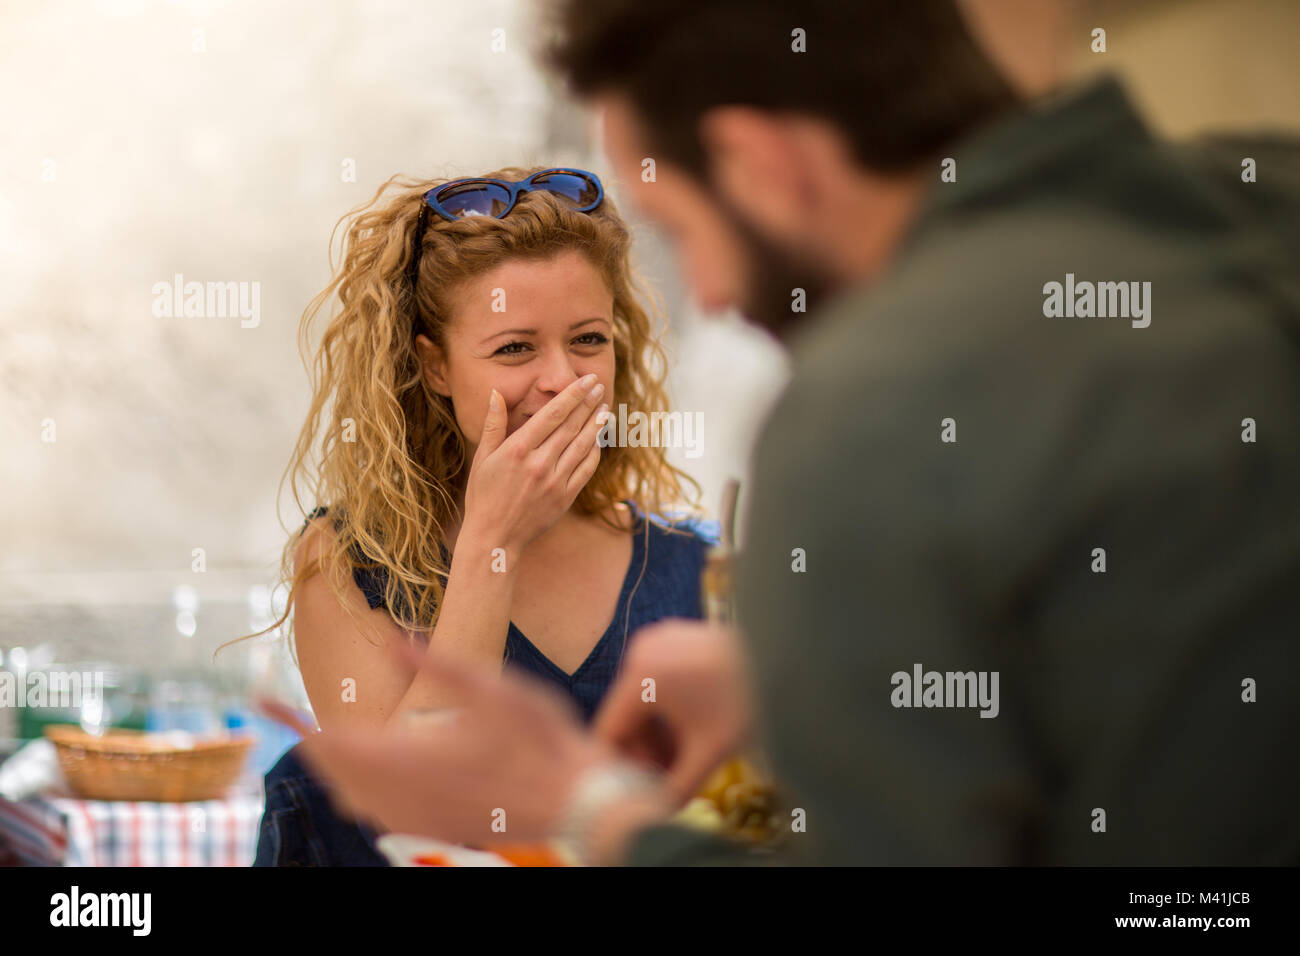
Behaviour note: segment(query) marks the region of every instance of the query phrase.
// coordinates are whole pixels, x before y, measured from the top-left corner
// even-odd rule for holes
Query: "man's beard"
[[[786,339],[817,310],[818,305],[835,293],[839,283],[824,266],[807,256],[773,241],[753,227],[742,215],[714,191],[715,201],[742,244],[746,273],[739,309],[745,318],[781,339]],[[803,290],[803,297],[799,298],[796,290]],[[803,311],[795,311],[800,305]]]

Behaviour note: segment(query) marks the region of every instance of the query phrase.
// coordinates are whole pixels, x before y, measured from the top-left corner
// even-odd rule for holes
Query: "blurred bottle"
[[[712,803],[721,819],[723,828],[733,834],[758,843],[770,842],[778,829],[776,792],[767,760],[760,750],[752,748],[746,752],[735,756],[717,768],[699,791],[699,796]],[[723,493],[720,542],[707,553],[701,581],[702,608],[705,619],[711,623],[735,627],[736,619],[734,591],[736,558],[735,527],[739,488],[737,480],[727,480]]]
[[[704,618],[711,623],[731,625],[735,624],[734,591],[734,552],[729,545],[723,543],[709,549],[706,555],[701,588]]]
[[[702,611],[706,620],[712,623],[731,625],[735,624],[734,591],[735,536],[735,515],[739,491],[739,482],[729,478],[724,487],[720,519],[721,530],[719,543],[707,551],[701,580]]]

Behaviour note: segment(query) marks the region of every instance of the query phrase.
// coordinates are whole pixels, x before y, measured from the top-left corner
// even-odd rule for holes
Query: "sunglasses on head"
[[[589,171],[566,168],[552,168],[539,171],[522,180],[510,181],[488,178],[459,179],[434,187],[424,194],[420,216],[415,233],[415,245],[408,274],[411,288],[415,289],[423,236],[431,210],[451,222],[475,216],[504,217],[513,209],[520,194],[531,191],[546,191],[563,200],[578,212],[591,212],[603,202],[603,187],[599,178]]]

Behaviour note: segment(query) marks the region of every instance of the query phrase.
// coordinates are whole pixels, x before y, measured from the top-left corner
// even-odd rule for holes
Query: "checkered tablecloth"
[[[232,791],[225,799],[190,803],[111,802],[84,800],[69,796],[41,796],[13,802],[0,798],[0,863],[47,866],[249,866],[254,858],[263,802],[261,790]]]

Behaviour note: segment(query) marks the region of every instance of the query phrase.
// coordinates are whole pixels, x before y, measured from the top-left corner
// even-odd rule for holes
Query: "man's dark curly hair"
[[[707,181],[706,157],[698,135],[699,118],[712,107],[729,104],[818,116],[842,131],[862,167],[881,173],[900,172],[938,155],[974,128],[1017,102],[1014,92],[976,43],[952,0],[589,0],[551,0],[544,60],[580,99],[612,92],[627,97],[646,129],[648,149]],[[800,36],[807,49],[796,52]]]

